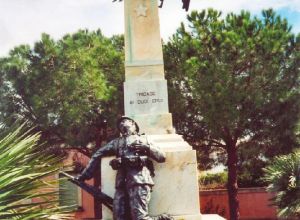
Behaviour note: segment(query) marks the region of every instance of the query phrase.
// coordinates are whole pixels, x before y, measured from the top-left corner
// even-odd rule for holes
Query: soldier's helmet
[[[123,121],[128,120],[130,120],[135,126],[136,133],[139,133],[139,127],[137,123],[132,119],[128,117],[123,116],[123,117],[120,118],[117,122],[117,127],[119,131],[120,132],[122,133],[121,125]]]

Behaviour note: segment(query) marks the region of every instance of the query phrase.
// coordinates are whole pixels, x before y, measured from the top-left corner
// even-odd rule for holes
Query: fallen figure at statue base
[[[173,220],[174,218],[167,214],[163,214],[155,217],[149,216],[148,208],[154,183],[152,178],[154,175],[154,168],[152,160],[161,163],[165,162],[166,158],[165,154],[160,148],[149,141],[146,135],[140,135],[138,125],[133,119],[126,117],[122,117],[118,122],[117,127],[121,134],[121,137],[115,139],[110,142],[95,152],[84,171],[78,176],[71,180],[72,182],[86,190],[105,205],[113,210],[113,220]],[[87,185],[84,181],[92,178],[95,168],[100,165],[101,158],[107,156],[115,156],[117,157],[110,162],[110,166],[117,171],[115,187],[116,191],[113,199],[102,192],[98,189],[91,189],[91,186]]]

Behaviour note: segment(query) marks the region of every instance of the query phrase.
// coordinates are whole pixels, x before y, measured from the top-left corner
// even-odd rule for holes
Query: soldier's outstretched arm
[[[100,148],[94,153],[85,169],[83,171],[80,175],[75,178],[79,181],[82,181],[87,180],[92,178],[96,167],[100,165],[99,164],[101,160],[102,157],[107,156],[111,156],[115,154],[115,139],[104,146]]]

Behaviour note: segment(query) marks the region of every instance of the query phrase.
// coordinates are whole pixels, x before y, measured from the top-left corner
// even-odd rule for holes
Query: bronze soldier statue
[[[160,163],[165,162],[165,153],[147,139],[147,135],[139,135],[139,128],[137,124],[134,120],[127,117],[122,117],[118,122],[117,126],[121,134],[121,137],[115,139],[110,142],[95,152],[84,171],[75,180],[82,181],[92,178],[95,167],[99,165],[101,158],[105,156],[115,156],[117,157],[110,162],[111,167],[117,171],[115,186],[116,190],[113,201],[113,220],[168,220],[173,218],[166,214],[156,217],[150,217],[148,211],[148,206],[150,199],[152,187],[155,185],[153,181],[154,171],[153,164],[151,160],[152,159]]]

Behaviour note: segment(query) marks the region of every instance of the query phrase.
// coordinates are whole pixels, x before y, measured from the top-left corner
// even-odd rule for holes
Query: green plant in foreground
[[[48,154],[43,145],[38,144],[39,138],[39,134],[34,134],[30,131],[25,131],[25,125],[22,125],[5,135],[0,133],[0,219],[20,220],[37,219],[66,219],[68,214],[62,214],[68,210],[58,206],[58,201],[57,179],[54,180],[48,177],[57,173],[61,165],[60,160],[62,159]]]
[[[288,155],[280,156],[276,157],[273,161],[265,170],[266,174],[264,178],[269,184],[267,190],[270,192],[275,192],[276,194],[272,200],[272,204],[278,207],[278,215],[281,217],[300,217],[300,149],[294,153]]]

